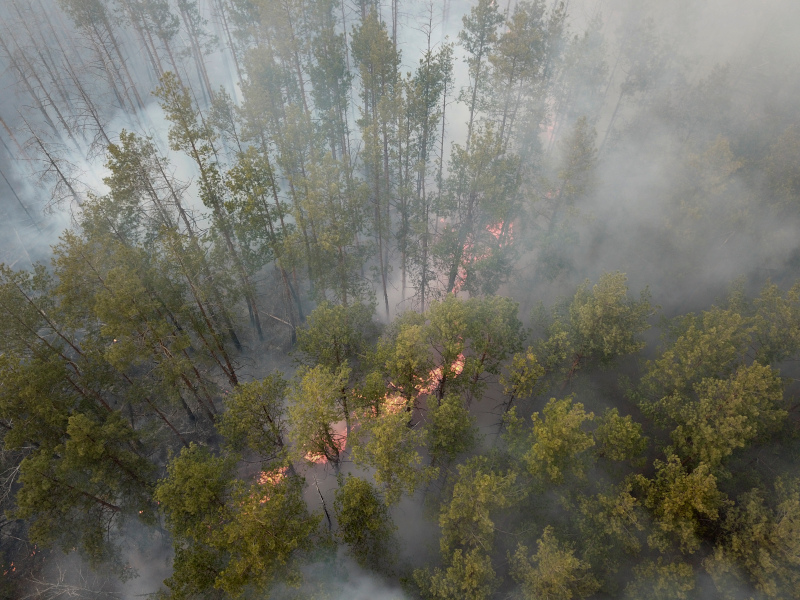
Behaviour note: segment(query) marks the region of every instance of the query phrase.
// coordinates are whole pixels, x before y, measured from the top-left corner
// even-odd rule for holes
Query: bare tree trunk
[[[33,143],[42,153],[46,157],[49,167],[44,171],[54,173],[58,182],[66,188],[74,200],[80,205],[83,203],[81,198],[73,186],[71,181],[67,178],[57,160],[48,150],[42,139],[38,135],[28,122],[22,117],[23,122],[25,123],[32,136]]]
[[[157,79],[160,79],[164,72],[157,49],[155,45],[149,28],[142,13],[136,14],[134,7],[130,5],[130,0],[123,0],[122,3],[128,13],[128,17],[138,35],[141,42],[147,53],[150,64]]]
[[[90,95],[86,90],[71,65],[65,57],[65,61],[68,72],[82,100],[84,107],[104,142],[106,147],[111,146],[111,141],[105,130],[105,126],[101,119],[96,106]]]
[[[237,78],[240,86],[242,85],[243,79],[241,70],[238,59],[235,45],[230,31],[226,14],[226,5],[225,0],[216,0],[218,8],[218,12],[222,21],[223,30],[228,41],[228,45],[232,56],[237,74]]]
[[[613,113],[610,120],[603,139],[598,149],[598,153],[602,152],[613,128],[620,107],[624,96],[625,95],[624,90],[621,90]]]
[[[139,110],[144,110],[144,104],[138,92],[135,81],[129,71],[125,60],[121,52],[112,27],[108,20],[104,18],[103,23],[115,52],[119,59],[122,68],[130,84],[132,90],[137,102]]]
[[[379,179],[380,175],[376,169],[375,180],[376,182],[374,191],[375,195],[374,206],[375,204],[375,214],[376,230],[378,239],[379,261],[382,283],[382,287],[385,304],[385,309],[387,320],[390,315],[387,287],[386,269],[384,268],[383,255],[383,244],[382,219],[380,201]]]
[[[71,129],[58,107],[56,102],[51,97],[46,87],[39,77],[35,68],[30,62],[12,32],[8,30],[7,34],[17,48],[19,55],[27,68],[27,70],[35,80],[39,88],[45,96],[48,105],[54,110],[59,121],[63,127],[66,134],[73,143],[78,146]]]
[[[65,107],[71,108],[71,103],[61,78],[52,71],[48,62],[42,54],[43,47],[54,67],[56,64],[51,55],[49,47],[40,30],[39,32],[40,44],[34,43],[34,47],[41,63],[44,67],[63,102]],[[28,24],[28,20],[24,18],[16,0],[11,0],[13,5],[27,34],[28,38],[32,41],[34,40],[34,34],[31,30]]]
[[[50,126],[54,133],[58,134],[58,130],[48,114],[44,106],[33,88],[16,60],[11,53],[3,38],[5,37],[0,34],[0,45],[5,53],[12,67],[17,73],[18,77],[25,87],[42,115],[48,125]]]
[[[41,234],[41,230],[42,231],[38,224],[29,211],[27,207],[20,198],[11,183],[6,176],[4,172],[0,169],[0,175],[5,182],[20,206],[36,228]]]
[[[187,229],[187,234],[192,244],[199,249],[199,243],[194,232],[194,228],[168,175],[164,170],[160,160],[156,159],[156,163],[162,178],[169,191],[173,202],[179,214]],[[237,350],[241,351],[242,347],[234,328],[215,287],[212,284],[212,291],[213,299],[221,309],[223,323],[228,332],[228,334]],[[203,257],[202,262],[204,275],[208,281],[214,281],[207,261]],[[216,320],[216,315],[211,311],[212,318]]]
[[[204,92],[210,102],[213,97],[213,90],[206,69],[202,51],[194,25],[181,4],[179,2],[179,11],[189,37],[192,53],[201,82],[204,86]]]
[[[109,83],[118,101],[120,108],[127,111],[129,106],[131,111],[135,112],[136,108],[126,90],[121,76],[113,63],[113,60],[102,42],[102,39],[97,31],[98,36],[98,40],[89,40],[97,57],[101,62]],[[122,84],[122,93],[121,93],[114,76]]]

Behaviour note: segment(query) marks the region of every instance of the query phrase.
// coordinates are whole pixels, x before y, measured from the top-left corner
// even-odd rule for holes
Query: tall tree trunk
[[[242,73],[238,59],[235,45],[229,27],[226,12],[226,0],[216,0],[218,8],[218,12],[222,21],[223,30],[227,39],[229,48],[232,56],[237,74],[237,79],[240,86],[241,87],[243,80]]]
[[[152,36],[148,27],[145,19],[141,11],[137,11],[135,7],[131,5],[131,0],[123,0],[122,3],[129,20],[137,34],[141,44],[144,48],[147,54],[150,65],[157,80],[163,75],[163,69],[158,56],[157,49],[153,42]]]
[[[0,45],[5,53],[13,70],[17,72],[18,77],[25,87],[42,115],[46,123],[50,126],[54,133],[58,134],[58,130],[50,117],[41,101],[25,75],[24,72],[10,51],[4,40],[4,36],[0,35]]]
[[[57,104],[50,95],[46,87],[39,77],[35,68],[28,59],[12,32],[8,30],[7,35],[18,49],[18,53],[30,74],[35,80],[45,97],[47,101],[47,105],[52,107],[68,138],[72,141],[77,149],[79,146],[72,133],[72,129],[69,125],[59,109]]]
[[[33,217],[27,207],[20,198],[17,193],[13,186],[2,170],[0,170],[0,175],[7,185],[12,194],[22,209],[28,217],[32,223],[41,234],[41,230],[42,231],[37,222]]]
[[[144,110],[144,104],[138,92],[136,82],[129,72],[125,59],[120,49],[111,25],[106,18],[103,23],[116,54],[119,59],[121,67],[125,74],[132,90],[139,110]]]
[[[179,11],[189,37],[192,54],[199,74],[201,83],[204,85],[204,93],[210,102],[213,97],[213,91],[206,68],[202,50],[194,24],[182,5],[179,2]]]
[[[193,225],[167,173],[165,172],[160,160],[156,159],[156,163],[159,169],[160,174],[168,189],[173,202],[186,228],[187,234],[192,244],[199,252],[200,246],[195,233]],[[213,276],[204,255],[203,254],[202,263],[203,273],[207,281],[211,282],[211,288],[212,298],[219,308],[222,315],[223,324],[227,331],[232,342],[238,351],[242,351],[242,346],[234,327],[228,315],[218,291],[213,284]],[[210,309],[211,318],[216,321],[216,313]]]

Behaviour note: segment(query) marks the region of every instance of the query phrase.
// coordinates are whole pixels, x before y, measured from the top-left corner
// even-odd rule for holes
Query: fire
[[[396,414],[402,411],[406,406],[406,400],[399,392],[395,392],[386,395],[384,399],[384,410],[391,414]]]
[[[459,266],[457,276],[451,292],[455,294],[461,290],[468,277],[467,266],[489,257],[489,250],[480,255],[475,255],[473,251],[473,243],[470,239],[464,243],[461,263]],[[497,223],[488,225],[486,229],[495,239],[500,247],[513,240],[513,223],[509,223],[504,233],[504,220]]]
[[[419,395],[430,395],[438,388],[441,383],[443,376],[443,367],[439,366],[432,370],[429,375],[429,384],[418,388]],[[466,359],[462,352],[451,365],[450,370],[455,376],[460,375],[463,371]]]
[[[542,128],[547,140],[548,145],[553,141],[555,134],[556,125],[555,120],[551,118],[546,123]]]
[[[501,221],[496,224],[487,226],[487,231],[493,235],[495,239],[501,242],[501,247],[503,244],[503,240],[501,239],[503,236],[503,231],[504,223],[505,222]],[[506,233],[508,240],[513,240],[513,223],[509,223],[507,232]]]
[[[288,467],[281,467],[274,470],[260,472],[257,479],[257,483],[262,486],[272,486],[276,485],[283,480],[288,470]],[[268,493],[259,498],[259,503],[264,504],[269,501],[269,493]]]
[[[333,424],[333,436],[332,434],[333,443],[338,454],[340,455],[345,452],[347,441],[347,430],[346,419]],[[309,452],[303,457],[309,462],[319,464],[326,464],[328,459],[323,452]]]
[[[284,477],[289,467],[283,467],[270,471],[264,471],[260,472],[257,481],[259,485],[277,485]]]
[[[416,387],[417,397],[433,394],[441,383],[443,375],[443,367],[439,366],[431,370],[427,379],[427,383],[421,380]],[[396,391],[391,391],[386,394],[383,399],[383,410],[387,413],[392,414],[396,414],[407,408],[408,402],[406,398],[400,393]],[[450,373],[454,376],[458,376],[463,372],[467,358],[461,352],[450,367]],[[305,457],[312,462],[325,462],[324,456],[319,456],[315,454],[310,454]],[[372,416],[377,416],[377,411],[373,408],[371,412]],[[393,383],[389,383],[389,387],[394,389],[395,387]]]
[[[312,463],[319,464],[323,464],[327,463],[327,457],[323,453],[319,453],[309,452],[304,456],[305,460]]]

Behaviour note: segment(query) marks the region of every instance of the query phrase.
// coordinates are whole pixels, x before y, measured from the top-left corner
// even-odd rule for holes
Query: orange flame
[[[275,486],[283,480],[288,470],[288,467],[281,467],[270,471],[261,471],[257,478],[257,483],[262,486]],[[268,492],[258,499],[260,504],[264,504],[269,501],[270,497]]]
[[[467,266],[489,257],[489,250],[480,255],[473,254],[473,245],[472,241],[468,240],[464,243],[461,263],[458,268],[457,276],[451,292],[455,294],[461,290],[468,276],[467,270]],[[488,225],[486,229],[497,241],[500,247],[504,246],[507,241],[513,240],[513,223],[509,223],[504,236],[504,220],[497,223]]]
[[[504,244],[502,239],[503,235],[504,222],[501,221],[496,224],[487,226],[487,231],[493,235],[495,239],[501,242],[501,246]],[[506,236],[509,240],[513,240],[513,223],[509,223],[507,233],[506,231]]]
[[[337,451],[340,455],[345,451],[347,442],[347,432],[346,419],[333,424],[333,443]],[[323,452],[309,452],[303,457],[309,462],[319,464],[326,464],[328,459]]]
[[[259,485],[277,485],[284,477],[289,467],[281,467],[271,471],[264,471],[260,472],[257,480]]]
[[[384,399],[384,410],[391,414],[396,414],[402,411],[406,405],[406,400],[399,392],[395,392],[386,395]]]
[[[438,388],[441,383],[443,376],[443,367],[439,366],[431,371],[429,377],[429,384],[418,388],[419,395],[430,395]],[[451,365],[450,370],[455,376],[460,375],[463,371],[466,359],[462,352]]]

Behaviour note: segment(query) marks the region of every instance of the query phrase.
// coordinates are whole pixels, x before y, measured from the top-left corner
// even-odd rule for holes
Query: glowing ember
[[[309,452],[304,456],[305,460],[312,463],[319,464],[323,464],[327,463],[327,457],[322,453]]]
[[[332,440],[338,455],[340,455],[345,451],[347,442],[347,428],[346,421],[344,420],[334,423],[332,427],[333,431]],[[309,452],[303,457],[309,462],[319,464],[326,464],[328,460],[327,456],[322,452]]]
[[[260,472],[257,478],[257,483],[262,486],[273,486],[278,484],[286,475],[288,467],[282,467],[269,471],[264,471]],[[264,504],[270,500],[269,492],[260,497],[253,495],[250,497],[257,498],[260,504]]]
[[[443,367],[441,366],[431,370],[428,376],[424,381],[420,379],[416,387],[417,397],[433,394],[441,384],[443,376]],[[408,408],[409,402],[399,391],[389,391],[383,398],[383,411],[389,414],[397,414]],[[463,372],[467,358],[461,352],[450,367],[450,375],[454,377],[459,375]],[[379,414],[374,407],[369,412],[373,418]],[[393,383],[389,383],[389,387],[396,390],[396,386]],[[311,460],[309,454],[306,460]],[[320,462],[316,459],[311,462]],[[323,456],[321,462],[325,461]]]
[[[500,241],[502,246],[503,229],[504,225],[502,221],[496,224],[487,226],[487,231],[493,235],[496,240]],[[513,240],[513,223],[509,223],[507,233],[506,231],[506,236],[509,240]]]
[[[466,360],[465,356],[461,352],[457,358],[451,366],[451,370],[455,375],[459,375],[463,372]]]
[[[554,119],[550,118],[547,122],[542,128],[546,138],[548,144],[552,143],[553,139],[555,135],[555,128],[556,124]]]
[[[443,369],[441,366],[431,370],[429,377],[429,384],[418,388],[419,395],[430,395],[438,388],[441,383],[443,376]],[[462,352],[452,364],[450,368],[451,373],[455,376],[460,375],[463,371],[466,359]]]
[[[387,394],[384,399],[384,410],[390,414],[396,414],[402,411],[406,406],[406,400],[400,393],[394,392],[396,393]]]
[[[282,467],[271,471],[264,471],[260,472],[257,481],[259,485],[276,485],[284,478],[288,468],[286,467]]]
[[[480,255],[475,255],[473,249],[473,243],[470,239],[464,243],[461,263],[458,268],[458,272],[451,292],[455,294],[461,290],[468,277],[467,266],[489,257],[490,253],[488,250]],[[503,247],[506,243],[513,240],[513,223],[509,223],[504,233],[504,222],[501,221],[495,224],[489,225],[485,228],[495,239],[498,243],[498,247]]]

